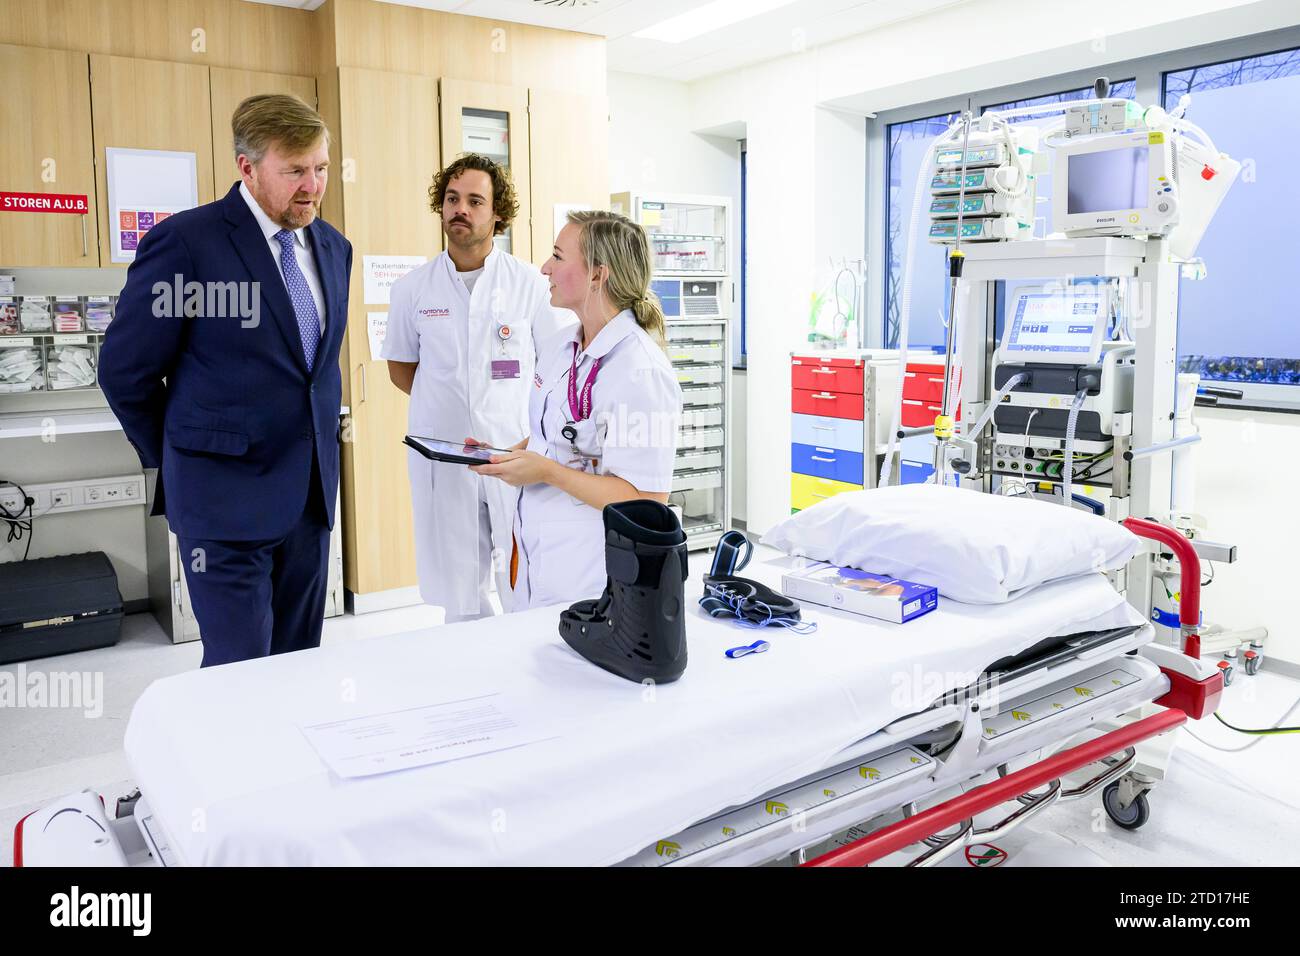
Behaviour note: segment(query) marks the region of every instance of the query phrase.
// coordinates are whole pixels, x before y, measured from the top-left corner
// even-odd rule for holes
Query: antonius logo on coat
[[[423,317],[434,318],[445,318],[450,316],[450,308],[436,308],[421,309],[418,314]]]

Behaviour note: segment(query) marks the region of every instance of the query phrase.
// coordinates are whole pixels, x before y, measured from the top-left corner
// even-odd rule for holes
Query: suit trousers
[[[320,487],[318,465],[313,454],[311,483],[303,513],[284,537],[269,540],[227,541],[181,537],[177,538],[191,600],[204,648],[202,667],[206,667],[320,646],[327,583],[330,530]]]

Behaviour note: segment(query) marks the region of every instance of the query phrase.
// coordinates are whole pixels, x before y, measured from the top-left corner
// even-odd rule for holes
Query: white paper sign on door
[[[388,305],[391,286],[400,278],[427,261],[425,256],[408,256],[398,255],[376,256],[365,255],[363,259],[363,300],[365,305]]]
[[[367,312],[367,330],[372,361],[378,361],[383,359],[382,352],[387,330],[388,312]]]

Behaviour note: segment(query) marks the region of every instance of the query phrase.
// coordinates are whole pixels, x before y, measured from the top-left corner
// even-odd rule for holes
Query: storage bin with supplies
[[[87,331],[101,333],[106,331],[115,314],[116,296],[88,296],[85,301],[85,323]]]
[[[83,307],[79,296],[59,296],[54,299],[53,312],[53,331],[57,333],[75,333],[85,331]]]
[[[52,305],[48,296],[23,296],[21,300],[20,317],[20,332],[25,333],[48,333],[53,331]]]
[[[0,335],[16,335],[19,331],[19,301],[10,296],[0,296]]]
[[[33,345],[4,344],[0,341],[0,394],[9,394],[45,390],[46,381],[42,349]]]
[[[84,343],[65,343],[56,341],[46,347],[46,377],[49,390],[59,390],[95,388],[97,383],[97,358],[95,346]]]

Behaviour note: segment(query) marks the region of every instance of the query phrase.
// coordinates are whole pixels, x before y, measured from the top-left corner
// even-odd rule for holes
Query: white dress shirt
[[[321,283],[305,228],[293,229],[295,254],[298,266],[306,281],[315,304],[320,322],[322,337],[325,330],[326,312]],[[281,244],[274,236],[283,228],[270,219],[251,194],[245,182],[240,184],[240,193],[255,217],[268,243],[274,261],[283,281],[283,273],[281,269]]]

